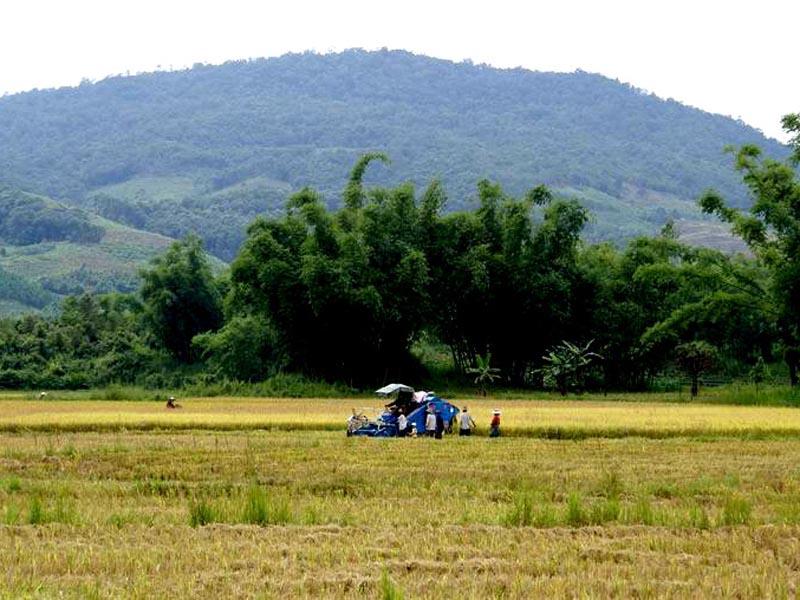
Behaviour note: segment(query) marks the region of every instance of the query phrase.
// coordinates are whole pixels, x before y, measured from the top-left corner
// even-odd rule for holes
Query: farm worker
[[[490,425],[490,437],[500,437],[500,419],[501,411],[498,409],[493,409],[493,416]]]
[[[408,431],[407,432],[408,422],[407,417],[405,416],[402,409],[400,409],[397,421],[398,425],[398,437],[404,437],[407,435]]]
[[[436,411],[435,416],[435,439],[442,439],[445,428],[444,418],[441,411]]]
[[[175,402],[175,398],[174,396],[170,396],[167,401],[166,406],[166,408],[171,409],[181,408],[180,407],[180,405]]]
[[[408,435],[409,437],[416,438],[417,436],[417,432],[416,425],[412,423],[410,427],[410,432]]]
[[[476,424],[469,413],[467,407],[465,405],[460,416],[460,421],[459,436],[470,436],[472,430],[476,425]]]
[[[426,435],[429,437],[434,437],[436,432],[437,425],[437,421],[436,416],[433,411],[432,406],[428,412],[425,423]]]
[[[351,416],[347,420],[347,435],[349,436],[358,428],[359,416],[356,410],[356,408],[352,408],[352,412]]]

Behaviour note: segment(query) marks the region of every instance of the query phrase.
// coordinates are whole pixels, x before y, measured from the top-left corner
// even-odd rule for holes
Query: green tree
[[[251,314],[259,317],[272,332],[272,356],[285,360],[286,367],[317,376],[369,383],[413,368],[409,347],[428,319],[429,270],[422,242],[420,216],[412,185],[364,190],[360,181],[368,162],[383,155],[366,155],[355,164],[345,191],[348,205],[334,214],[327,211],[317,193],[307,188],[289,198],[286,215],[279,219],[259,219],[248,229],[248,237],[232,267],[230,305],[237,315]]]
[[[487,181],[481,181],[477,187],[481,204],[477,211],[442,216],[426,239],[425,250],[433,284],[429,290],[432,309],[432,325],[438,337],[451,348],[456,366],[462,373],[475,363],[478,355],[485,351],[491,352],[498,366],[509,381],[519,385],[524,384],[526,375],[548,346],[582,327],[586,305],[591,302],[583,292],[583,278],[577,263],[579,237],[588,216],[584,208],[572,200],[553,200],[551,192],[542,186],[535,188],[523,200],[507,197],[500,186]]]
[[[227,321],[223,328],[215,332],[207,332],[196,336],[192,343],[206,361],[212,376],[219,376],[234,380],[255,381],[265,378],[279,369],[286,361],[275,353],[276,344],[274,332],[269,323],[260,317],[251,315],[237,315]]]
[[[157,345],[165,348],[181,362],[191,362],[196,358],[192,348],[192,338],[199,334],[219,328],[222,323],[221,300],[208,260],[203,251],[201,239],[191,234],[183,240],[173,243],[164,254],[152,260],[150,267],[141,272],[142,281],[141,294],[145,308],[145,320]]]
[[[698,201],[704,212],[714,214],[731,225],[734,232],[741,237],[771,274],[770,297],[777,316],[780,333],[785,347],[792,348],[800,345],[800,182],[793,164],[800,158],[800,145],[795,137],[795,155],[792,160],[784,162],[762,157],[760,149],[752,145],[741,146],[736,153],[735,164],[753,198],[753,204],[747,213],[728,206],[721,195],[711,189]],[[785,353],[790,371],[792,385],[796,385],[798,366],[795,353]],[[784,120],[785,129],[791,133],[800,131],[800,121],[797,115],[789,115]]]
[[[710,370],[716,365],[718,357],[717,349],[713,346],[704,341],[695,341],[678,345],[675,349],[675,356],[677,364],[687,373],[691,380],[691,397],[697,397],[699,390],[699,379],[702,374]]]

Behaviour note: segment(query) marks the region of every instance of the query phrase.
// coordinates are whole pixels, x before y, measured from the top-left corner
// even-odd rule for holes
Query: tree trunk
[[[791,386],[794,387],[798,385],[798,373],[797,364],[793,362],[788,362],[790,381]]]
[[[699,385],[699,379],[698,375],[693,375],[692,377],[691,390],[691,397],[693,398],[697,396],[698,395]]]

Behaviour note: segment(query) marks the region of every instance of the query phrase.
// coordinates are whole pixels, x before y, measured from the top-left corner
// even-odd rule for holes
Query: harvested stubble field
[[[156,403],[0,401],[0,520],[0,595],[12,597],[234,597],[389,597],[402,591],[408,597],[720,596],[767,597],[795,596],[800,577],[800,412],[793,409],[651,404],[503,402],[506,431],[520,434],[503,438],[371,440],[344,437],[343,421],[353,403],[346,400],[184,400],[184,409],[169,413]],[[540,427],[591,433],[568,439],[540,439]],[[484,430],[491,402],[469,402]]]

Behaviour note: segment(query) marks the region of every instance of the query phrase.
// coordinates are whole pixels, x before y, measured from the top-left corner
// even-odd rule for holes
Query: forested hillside
[[[0,314],[17,313],[43,309],[65,295],[91,292],[132,291],[139,286],[137,270],[146,264],[148,260],[166,248],[171,240],[163,236],[130,228],[99,217],[86,210],[62,205],[49,198],[7,187],[0,187]]]
[[[518,194],[542,182],[561,194],[578,196],[597,217],[585,234],[591,238],[622,239],[658,230],[670,217],[696,227],[703,222],[693,202],[705,188],[714,187],[741,206],[748,200],[722,148],[728,144],[757,143],[771,156],[786,157],[786,149],[739,122],[664,100],[602,76],[582,72],[563,74],[498,69],[434,59],[397,51],[352,51],[328,55],[306,54],[104,80],[74,88],[33,92],[0,98],[0,180],[90,209],[131,226],[177,237],[195,230],[212,253],[231,260],[244,237],[244,227],[255,215],[280,209],[290,193],[307,184],[316,187],[330,208],[339,204],[344,172],[364,150],[383,150],[393,159],[390,166],[370,170],[368,183],[391,185],[410,180],[422,187],[437,176],[444,183],[450,210],[477,207],[476,182],[485,177],[502,184],[509,193]]]

